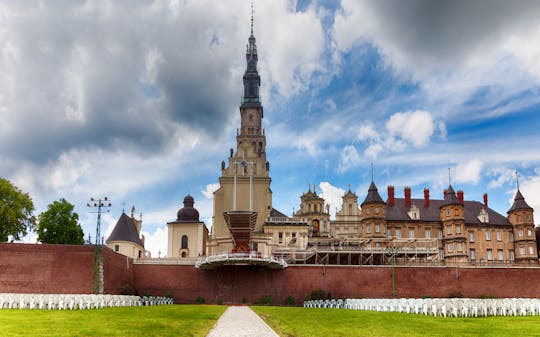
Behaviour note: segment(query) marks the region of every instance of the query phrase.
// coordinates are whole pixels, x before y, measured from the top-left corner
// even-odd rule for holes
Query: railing
[[[230,253],[226,252],[221,254],[201,257],[198,259],[195,265],[196,268],[200,268],[206,264],[221,263],[227,264],[230,263],[234,264],[236,262],[260,262],[266,264],[277,264],[281,266],[281,268],[287,268],[287,262],[281,258],[277,258],[273,256],[265,256],[258,252],[253,252],[244,252]]]

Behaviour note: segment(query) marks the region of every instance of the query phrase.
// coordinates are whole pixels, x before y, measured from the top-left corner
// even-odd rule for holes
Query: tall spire
[[[242,107],[260,107],[260,98],[259,93],[260,81],[260,77],[257,70],[257,64],[258,58],[256,42],[254,34],[254,7],[252,1],[251,6],[251,29],[246,52],[246,58],[247,66],[246,71],[243,77],[244,91],[244,95],[242,101]]]

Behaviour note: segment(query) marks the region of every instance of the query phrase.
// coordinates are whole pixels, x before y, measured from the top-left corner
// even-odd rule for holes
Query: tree
[[[34,210],[34,206],[32,200],[27,193],[23,193],[19,188],[11,184],[11,182],[6,179],[0,177],[0,242],[7,242],[11,237],[11,241],[19,240],[26,235],[28,230],[33,230],[35,225],[35,218],[32,214]]]
[[[58,201],[55,201],[51,204],[49,204],[47,210],[39,215],[39,220],[37,228],[38,240],[43,243],[58,244],[84,244],[84,233],[78,221],[79,218],[77,213],[73,212],[74,206],[64,199],[63,198]]]

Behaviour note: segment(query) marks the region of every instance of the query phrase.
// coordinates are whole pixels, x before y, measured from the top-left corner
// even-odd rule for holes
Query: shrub
[[[423,294],[422,299],[426,299],[431,298],[433,297],[430,295],[424,295]]]
[[[195,302],[198,304],[203,304],[205,303],[205,299],[204,297],[199,295],[199,296],[196,297]]]
[[[264,296],[261,296],[258,302],[258,304],[266,305],[270,305],[273,304],[273,300],[271,296],[267,295],[262,295]]]
[[[221,297],[217,297],[216,300],[216,304],[218,305],[222,305],[223,303],[223,301]]]
[[[313,300],[320,300],[331,299],[331,294],[330,292],[326,292],[323,290],[319,290],[321,289],[317,290],[313,290],[309,293],[306,296],[306,301]]]
[[[462,293],[458,291],[453,291],[449,293],[448,292],[447,298],[460,298],[462,297]]]
[[[127,283],[120,288],[120,294],[123,295],[138,295],[138,293],[137,291],[131,284]]]
[[[165,292],[164,290],[163,296],[168,298],[172,298],[173,296],[172,291],[168,290],[166,290]]]
[[[288,306],[294,306],[295,304],[295,298],[292,296],[288,296],[285,301],[285,305]]]
[[[247,300],[245,296],[243,297],[242,298],[242,303],[245,304],[247,303]]]
[[[498,298],[495,295],[485,294],[480,294],[479,297],[481,299],[491,299]]]

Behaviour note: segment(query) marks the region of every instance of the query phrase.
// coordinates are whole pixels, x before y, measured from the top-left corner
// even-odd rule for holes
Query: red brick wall
[[[162,295],[171,292],[178,303],[194,302],[197,296],[203,296],[208,303],[214,303],[219,296],[226,303],[240,303],[244,296],[249,303],[257,301],[263,295],[270,295],[276,303],[283,303],[288,296],[294,296],[299,303],[311,290],[320,289],[330,292],[333,297],[392,297],[392,267],[326,266],[294,266],[281,270],[271,270],[248,267],[228,267],[212,271],[199,271],[192,266],[152,264],[135,264],[124,256],[103,248],[105,293],[119,293],[128,284],[132,285],[142,294]],[[14,244],[2,244],[0,246],[0,292],[69,293],[91,293],[93,246]],[[540,268],[467,268],[445,267],[396,267],[395,277],[397,297],[420,297],[426,295],[434,297],[447,296],[452,293],[459,293],[465,297],[476,297],[483,294],[499,297],[537,297],[540,292]]]
[[[0,292],[43,293],[92,293],[92,282],[94,251],[92,246],[34,244],[14,244],[0,243]],[[126,263],[126,257],[113,252],[105,247],[103,251],[104,271],[104,287],[106,292],[113,293],[118,293],[121,287],[127,283],[132,283],[132,262]]]
[[[293,296],[300,303],[311,290],[320,289],[330,292],[334,298],[392,297],[392,267],[322,266],[294,266],[280,271],[239,267],[230,267],[213,271],[200,271],[191,266],[171,265],[142,265],[134,264],[134,277],[135,285],[141,294],[145,293],[161,295],[170,290],[177,302],[193,302],[197,296],[203,296],[207,303],[214,303],[219,296],[226,303],[240,303],[244,296],[248,302],[254,302],[264,295],[270,295],[276,303],[283,303],[288,296]],[[537,297],[540,292],[540,282],[534,281],[540,279],[540,268],[465,268],[443,267],[395,267],[396,292],[398,297],[421,297],[427,295],[434,297],[443,297],[458,293],[465,297],[477,297],[481,295],[489,295],[499,297]]]

